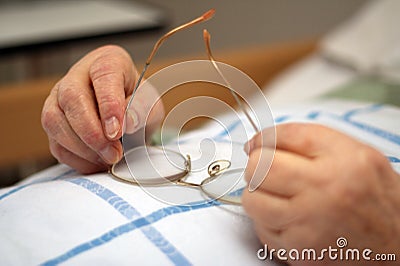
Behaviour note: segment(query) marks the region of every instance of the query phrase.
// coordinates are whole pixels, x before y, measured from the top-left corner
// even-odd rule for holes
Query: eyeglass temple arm
[[[173,29],[165,34],[157,41],[152,50],[152,51],[147,59],[144,67],[140,76],[133,90],[133,92],[128,104],[128,106],[130,105],[134,95],[142,80],[144,75],[154,56],[164,41],[177,32],[192,26],[198,23],[206,21],[212,18],[215,13],[215,9],[210,9],[210,10],[206,12],[201,16],[187,23],[177,27]]]
[[[165,34],[157,41],[152,50],[152,51],[147,59],[144,67],[136,83],[131,96],[130,98],[127,106],[130,106],[136,92],[144,76],[144,75],[154,56],[164,41],[177,32],[192,26],[199,23],[206,21],[210,19],[214,16],[215,12],[215,9],[210,9],[201,16],[187,23],[177,27],[173,29]]]
[[[250,115],[235,91],[233,90],[231,85],[229,82],[222,73],[212,55],[210,44],[211,35],[209,33],[205,28],[203,31],[203,36],[205,43],[206,48],[209,59],[212,62],[213,66],[218,73],[224,81],[239,107],[243,112],[250,123],[256,132],[260,132],[256,124]]]
[[[206,21],[212,18],[215,13],[215,9],[210,9],[210,10],[206,12],[201,16],[187,23],[177,27],[168,32],[161,37],[154,46],[153,49],[146,62],[146,65],[149,65],[152,59],[156,53],[157,51],[164,41],[177,32],[192,26],[198,23]]]

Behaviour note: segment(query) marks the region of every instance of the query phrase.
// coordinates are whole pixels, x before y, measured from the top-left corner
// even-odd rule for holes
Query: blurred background
[[[212,45],[215,56],[228,50],[243,49],[252,49],[259,46],[280,44],[301,40],[318,39],[350,16],[368,0],[341,1],[315,0],[294,1],[288,0],[221,0],[217,1],[205,0],[167,0],[94,1],[56,0],[49,1],[15,0],[0,0],[0,119],[2,120],[0,150],[0,186],[9,185],[28,175],[55,163],[43,142],[44,133],[32,134],[40,125],[40,107],[52,85],[65,73],[71,65],[88,52],[104,44],[117,44],[123,46],[130,53],[140,69],[157,39],[169,29],[195,18],[211,8],[216,8],[216,15],[211,21],[172,37],[159,51],[156,60],[187,58],[206,58],[202,36],[202,30],[205,26],[212,35]],[[37,152],[30,153],[26,143],[33,146],[40,145]]]

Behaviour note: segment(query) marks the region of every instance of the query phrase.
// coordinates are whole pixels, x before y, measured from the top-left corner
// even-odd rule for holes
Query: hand
[[[89,53],[73,66],[69,71],[53,88],[45,102],[42,113],[42,124],[48,136],[51,153],[61,162],[71,166],[82,173],[91,173],[106,170],[108,166],[120,160],[122,156],[122,147],[119,140],[122,134],[122,127],[126,105],[138,78],[138,74],[128,52],[117,46],[104,46]],[[133,133],[143,126],[147,115],[158,94],[154,88],[149,86],[144,90],[138,90],[135,96],[139,104],[131,107],[128,113],[132,116],[127,120],[127,132]],[[161,119],[163,115],[162,104],[158,103],[154,108],[149,123],[155,123]]]
[[[386,158],[376,150],[343,134],[323,126],[311,124],[284,124],[276,126],[276,152],[270,170],[260,187],[253,192],[245,191],[243,198],[243,206],[254,222],[254,226],[259,239],[270,248],[278,249],[283,248],[287,251],[294,248],[299,250],[313,248],[317,250],[317,257],[321,250],[330,246],[337,249],[336,240],[340,237],[346,237],[348,245],[346,248],[357,248],[361,250],[368,248],[373,251],[371,258],[377,253],[394,254],[400,250],[400,176],[394,171]],[[250,180],[255,175],[266,175],[257,171],[258,159],[265,153],[273,152],[272,147],[263,138],[271,129],[266,129],[251,140],[248,144],[249,162],[246,171],[246,180]],[[335,262],[325,254],[324,265]],[[354,265],[355,261],[342,261],[336,260],[336,263]],[[292,261],[293,264],[311,263],[304,261]],[[361,259],[362,266],[369,262]]]

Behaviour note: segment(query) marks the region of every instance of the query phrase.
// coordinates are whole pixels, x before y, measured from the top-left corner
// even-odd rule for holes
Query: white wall
[[[223,49],[230,49],[264,43],[270,43],[283,42],[297,39],[314,38],[323,35],[350,15],[367,0],[340,0],[334,1],[322,0],[213,0],[142,0],[141,1],[153,4],[165,10],[168,24],[164,30],[145,34],[135,34],[121,37],[103,38],[92,41],[84,41],[72,44],[59,45],[53,48],[30,50],[9,54],[0,54],[0,83],[15,81],[65,73],[71,65],[87,52],[103,44],[114,43],[124,46],[132,55],[135,61],[143,61],[148,55],[154,43],[161,34],[170,28],[192,19],[210,8],[215,8],[217,12],[214,18],[205,24],[180,33],[169,40],[162,48],[157,56],[158,59],[171,56],[176,57],[193,54],[200,54],[204,52],[204,46],[202,38],[202,30],[205,26],[212,35],[212,44],[214,52]],[[0,9],[2,5],[11,1],[0,0]]]

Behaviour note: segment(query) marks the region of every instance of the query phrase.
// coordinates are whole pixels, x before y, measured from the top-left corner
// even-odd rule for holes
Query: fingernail
[[[107,136],[111,139],[115,138],[117,135],[120,129],[120,124],[118,120],[115,116],[113,116],[105,121],[105,127]]]
[[[100,151],[100,153],[102,157],[107,163],[112,164],[118,162],[119,159],[118,152],[115,148],[110,145]]]
[[[249,155],[249,154],[252,149],[253,145],[253,139],[250,140],[244,144],[244,148],[243,148],[246,154]]]
[[[135,132],[139,124],[139,119],[137,113],[133,110],[129,109],[127,112],[127,115],[128,113],[130,119],[127,122],[126,129],[126,133],[131,134]]]
[[[257,178],[256,173],[253,173],[252,177],[251,177],[249,182],[248,183],[248,190],[249,192],[253,192],[259,187],[261,183],[260,178]]]

